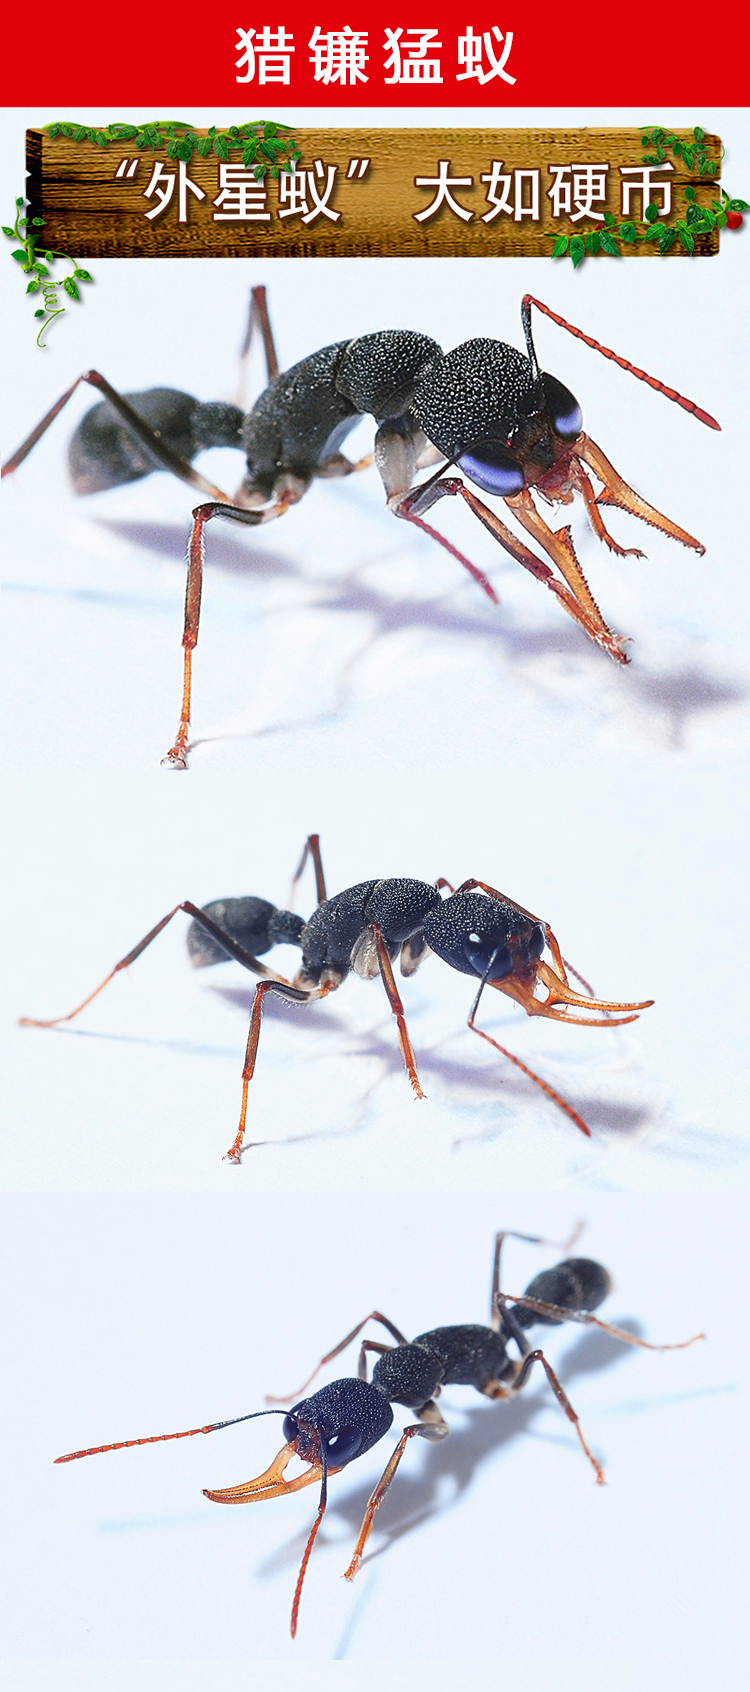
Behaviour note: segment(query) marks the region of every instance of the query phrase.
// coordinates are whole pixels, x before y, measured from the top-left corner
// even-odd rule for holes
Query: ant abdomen
[[[86,495],[140,479],[163,467],[144,443],[138,440],[108,401],[102,401],[91,408],[83,417],[70,442],[68,452],[69,469],[76,494]],[[222,402],[202,402],[187,393],[166,388],[155,388],[122,396],[130,406],[173,452],[190,463],[202,449],[217,446],[240,447],[244,414],[237,406]]]
[[[600,1305],[611,1290],[613,1283],[609,1272],[601,1265],[587,1258],[572,1258],[536,1275],[528,1285],[525,1296],[549,1304],[573,1311],[592,1311]],[[528,1328],[536,1324],[559,1325],[563,1319],[541,1313],[517,1304],[513,1309],[514,1317],[521,1327]]]
[[[253,956],[259,956],[270,950],[273,945],[283,943],[297,944],[303,927],[303,919],[294,913],[280,910],[267,900],[253,896],[214,900],[203,908],[206,914],[234,940]],[[230,954],[194,919],[187,932],[187,948],[194,967],[201,968],[229,960]]]

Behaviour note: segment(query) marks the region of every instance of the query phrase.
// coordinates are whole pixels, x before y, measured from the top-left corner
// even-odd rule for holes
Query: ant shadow
[[[312,722],[321,725],[337,720],[349,707],[362,658],[376,650],[380,641],[400,634],[417,633],[452,641],[478,640],[490,648],[493,658],[500,649],[507,668],[526,669],[540,659],[553,659],[556,666],[574,664],[578,676],[599,690],[603,657],[568,619],[560,618],[538,627],[520,624],[508,607],[484,605],[479,597],[473,611],[455,603],[455,591],[433,598],[391,598],[361,580],[362,568],[371,568],[373,560],[335,581],[303,572],[290,556],[244,542],[218,528],[207,554],[207,567],[239,577],[298,582],[306,604],[339,617],[368,617],[371,634],[338,670],[331,704],[316,713]],[[692,660],[674,668],[648,669],[631,665],[627,679],[628,695],[637,697],[652,718],[663,720],[665,743],[671,750],[685,750],[692,721],[743,702],[748,696],[748,686],[737,678],[721,676]],[[185,532],[181,525],[97,517],[98,523],[130,544],[175,561],[184,554]],[[244,741],[288,733],[310,717],[274,722],[242,733],[202,737],[192,742],[192,748],[233,740]],[[390,546],[380,553],[382,563],[396,554]],[[615,685],[614,699],[620,700],[617,678],[608,677]]]
[[[507,1126],[506,1112],[531,1107],[536,1089],[500,1056],[496,1070],[490,1063],[471,1068],[469,1045],[466,1064],[440,1054],[439,1044],[418,1050],[418,1068],[429,1096],[430,1082],[438,1083],[468,1111],[498,1105],[502,1112],[496,1124],[485,1125],[477,1132],[458,1135],[454,1147],[501,1137]],[[328,1129],[281,1137],[274,1145],[291,1145],[306,1141],[328,1140],[360,1133],[364,1124],[364,1104],[370,1102],[376,1090],[393,1077],[404,1078],[403,1060],[393,1038],[390,1019],[354,1034],[343,1018],[335,1014],[330,999],[311,1008],[324,1019],[326,1031],[343,1035],[347,1042],[345,1055],[377,1061],[381,1069],[381,1075],[368,1090],[355,1126],[338,1132]],[[655,1112],[653,1104],[631,1105],[589,1095],[583,1098],[568,1086],[565,1092],[575,1094],[571,1099],[591,1128],[619,1140],[639,1136],[654,1122]],[[250,1017],[254,996],[253,990],[241,987],[224,987],[212,984],[209,990]],[[289,1009],[275,1004],[272,996],[267,996],[264,1014],[283,1022]],[[312,1035],[316,1032],[316,1018],[300,1017],[297,1026]],[[581,1130],[571,1129],[578,1136]]]
[[[408,1453],[399,1468],[393,1487],[375,1519],[379,1543],[367,1552],[361,1567],[371,1564],[387,1553],[390,1545],[410,1535],[426,1521],[456,1508],[484,1466],[499,1459],[520,1437],[527,1436],[566,1446],[576,1457],[582,1457],[573,1428],[562,1419],[560,1435],[533,1433],[534,1419],[554,1401],[542,1386],[534,1396],[461,1408],[462,1426],[451,1430],[449,1437],[431,1446],[419,1473],[405,1469]],[[569,1382],[605,1371],[624,1359],[628,1348],[603,1332],[593,1331],[576,1340],[556,1367],[568,1390]],[[356,1539],[372,1489],[372,1479],[343,1496],[329,1496],[328,1515],[344,1523],[348,1534]],[[259,1579],[269,1579],[298,1561],[300,1544],[307,1540],[307,1528],[278,1548],[258,1569]],[[635,1337],[642,1337],[642,1323],[626,1317],[617,1324]],[[320,1530],[321,1543],[333,1544],[333,1535],[325,1533],[325,1522]],[[396,1412],[409,1421],[410,1411],[395,1405]],[[451,1413],[441,1398],[441,1407],[448,1421]],[[458,1390],[446,1387],[446,1394]]]

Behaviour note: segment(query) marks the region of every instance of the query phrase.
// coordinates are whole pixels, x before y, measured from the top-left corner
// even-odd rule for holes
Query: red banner
[[[748,27],[746,10],[736,13],[724,51],[715,48],[716,30],[685,9],[610,8],[584,0],[570,6],[460,0],[457,7],[429,0],[417,10],[418,28],[410,22],[416,7],[341,4],[341,0],[289,4],[284,0],[240,0],[220,17],[194,0],[160,11],[103,7],[92,0],[79,0],[75,7],[43,20],[20,8],[4,25],[5,63],[13,67],[4,98],[13,105],[75,107],[109,105],[113,110],[154,103],[154,117],[180,116],[179,104],[230,106],[244,116],[275,112],[281,107],[485,107],[494,114],[513,107],[611,106],[648,103],[657,119],[670,104],[747,104]]]

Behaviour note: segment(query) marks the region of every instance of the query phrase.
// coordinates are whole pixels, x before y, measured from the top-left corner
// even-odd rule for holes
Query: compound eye
[[[487,493],[506,498],[520,492],[524,486],[524,475],[520,466],[501,441],[486,438],[473,445],[470,450],[458,456],[456,462],[465,475]]]
[[[299,1432],[299,1428],[296,1418],[291,1415],[286,1415],[283,1420],[282,1429],[284,1440],[288,1443],[293,1444],[298,1436]]]
[[[489,969],[490,979],[501,979],[512,973],[513,963],[510,948],[506,945],[498,945],[488,936],[481,936],[472,931],[464,941],[464,951],[468,961],[476,974],[483,978]]]
[[[341,1466],[351,1460],[359,1451],[362,1441],[362,1435],[360,1431],[354,1428],[344,1428],[330,1438],[325,1443],[326,1454],[330,1463],[336,1466]]]
[[[572,393],[557,379],[545,373],[542,377],[543,386],[548,413],[554,432],[563,440],[575,439],[582,429],[583,421],[581,408]]]

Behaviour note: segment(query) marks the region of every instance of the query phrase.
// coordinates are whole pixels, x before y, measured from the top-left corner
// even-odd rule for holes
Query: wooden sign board
[[[685,186],[693,186],[698,205],[708,205],[717,192],[714,182],[692,176],[681,160],[670,156],[643,181],[644,153],[639,133],[624,129],[296,129],[301,156],[294,176],[257,183],[237,152],[227,160],[194,154],[188,164],[169,158],[166,151],[138,150],[133,142],[116,141],[105,147],[27,130],[28,195],[33,215],[43,216],[45,244],[78,257],[330,256],[550,256],[556,236],[584,235],[603,228],[603,214],[641,226],[648,202],[664,207],[664,222],[686,216]],[[705,257],[718,253],[719,231],[696,236],[695,252]],[[623,257],[657,256],[656,245],[618,243]],[[720,138],[706,134],[703,144],[711,158],[721,158]],[[667,256],[687,256],[678,240]]]

